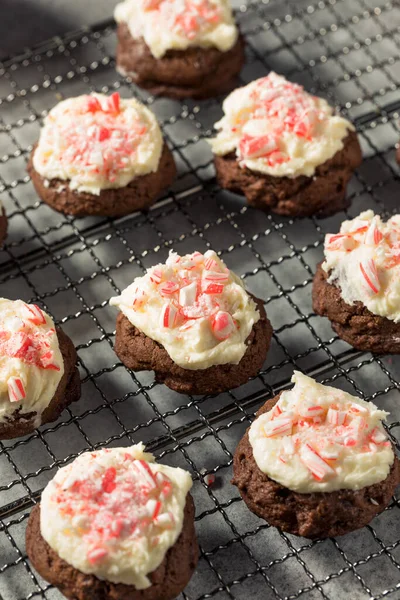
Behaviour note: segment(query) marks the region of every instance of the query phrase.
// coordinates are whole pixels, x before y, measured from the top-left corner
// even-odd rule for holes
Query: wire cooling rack
[[[357,124],[365,160],[349,187],[352,208],[329,219],[290,220],[247,208],[241,199],[216,187],[210,150],[204,139],[211,134],[213,124],[221,115],[220,100],[181,103],[148,95],[114,72],[115,30],[112,21],[50,41],[0,64],[0,193],[9,218],[9,236],[0,257],[0,291],[3,296],[37,302],[52,314],[77,345],[83,385],[81,400],[64,411],[60,419],[25,438],[0,443],[0,600],[61,599],[61,595],[38,576],[25,554],[24,535],[29,510],[55,471],[86,449],[132,444],[142,440],[163,462],[189,469],[194,477],[193,492],[201,557],[197,571],[181,598],[189,600],[254,598],[323,600],[400,598],[400,516],[398,499],[365,529],[336,539],[315,542],[281,533],[250,513],[230,483],[232,454],[258,406],[288,385],[294,368],[371,400],[390,412],[389,429],[394,438],[400,433],[399,359],[356,352],[334,335],[327,320],[312,315],[311,284],[316,263],[321,259],[324,233],[337,231],[341,221],[369,207],[387,216],[397,210],[400,186],[394,157],[400,105],[400,4],[371,0],[328,0],[324,2],[263,0],[235,3],[238,22],[247,39],[247,64],[242,73],[243,84],[274,69],[327,99]],[[154,382],[153,373],[130,373],[117,361],[113,348],[116,313],[106,302],[151,265],[165,259],[171,247],[180,253],[211,248],[219,252],[228,265],[244,277],[249,290],[263,299],[274,328],[272,348],[260,376],[240,388],[216,397],[184,397]],[[150,105],[160,121],[179,168],[179,176],[170,193],[147,213],[116,220],[64,217],[38,201],[25,170],[28,155],[39,134],[40,120],[59,99],[92,90],[134,95]],[[208,474],[216,475],[214,485],[206,485]]]

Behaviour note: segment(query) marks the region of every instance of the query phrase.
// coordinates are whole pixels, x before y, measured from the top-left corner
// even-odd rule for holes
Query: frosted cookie
[[[343,339],[357,349],[379,353],[400,353],[400,215],[395,215],[385,223],[371,209],[362,213],[355,219],[343,222],[339,234],[326,234],[324,250],[325,261],[318,265],[313,285],[313,309],[319,315],[328,317],[335,332]]]
[[[221,187],[244,195],[250,205],[286,216],[328,215],[343,209],[350,204],[346,198],[346,186],[354,171],[361,163],[361,151],[353,125],[345,119],[334,114],[333,109],[323,99],[310,95],[301,87],[272,72],[268,75],[232,92],[223,103],[224,117],[214,125],[218,132],[216,137],[209,140],[214,153],[217,178]]]
[[[29,434],[42,424],[56,420],[66,406],[80,398],[80,381],[79,372],[76,366],[77,356],[75,349],[70,339],[60,328],[55,328],[52,318],[35,304],[27,304],[20,300],[13,301],[0,297],[0,439],[8,439]]]
[[[152,455],[144,452],[144,447],[141,443],[128,448],[116,448],[84,453],[67,466],[60,469],[42,493],[41,503],[32,510],[27,527],[26,544],[28,556],[40,575],[56,587],[70,600],[171,600],[180,594],[190,579],[198,561],[198,549],[194,526],[194,504],[189,491],[193,483],[189,473],[181,469],[155,463]]]
[[[155,370],[156,380],[181,393],[198,394],[215,394],[241,385],[257,374],[264,363],[272,335],[272,328],[266,316],[262,301],[248,294],[241,280],[229,270],[213,251],[207,251],[204,255],[198,252],[183,256],[171,252],[165,264],[160,264],[150,268],[144,276],[138,278],[117,297],[111,298],[110,304],[121,309],[117,321],[115,351],[122,362],[129,368],[136,371]]]
[[[172,183],[176,175],[176,169],[173,157],[165,142],[155,116],[148,109],[135,99],[122,99],[117,92],[109,96],[98,94],[85,95],[65,100],[56,105],[45,119],[38,143],[34,148],[28,166],[29,174],[40,198],[56,210],[67,214],[78,215],[121,216],[149,207]]]
[[[206,98],[231,91],[235,83],[235,78],[244,64],[244,42],[235,23],[228,0],[126,0],[116,6],[115,15],[118,27],[117,68],[123,75],[129,75],[137,84],[153,93],[176,98]]]
[[[387,506],[400,480],[400,464],[382,425],[387,413],[378,409],[372,402],[366,402],[338,389],[322,385],[296,371],[291,379],[295,386],[269,401],[257,412],[257,417],[240,442],[235,453],[233,466],[234,476],[233,481],[250,510],[273,525],[287,532],[311,538],[321,538],[341,535],[365,526]]]
[[[0,200],[0,248],[3,243],[5,239],[7,234],[8,222],[7,217],[2,204]]]

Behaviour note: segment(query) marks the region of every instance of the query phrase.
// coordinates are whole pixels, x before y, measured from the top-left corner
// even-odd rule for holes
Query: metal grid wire
[[[316,263],[321,259],[324,233],[337,231],[341,221],[369,207],[387,216],[397,210],[399,184],[393,149],[399,138],[400,5],[379,0],[261,1],[234,2],[238,21],[247,39],[247,64],[242,73],[243,84],[274,69],[338,106],[358,127],[365,160],[350,185],[351,209],[328,219],[289,220],[247,208],[241,198],[219,189],[215,183],[210,149],[204,140],[221,114],[220,99],[196,103],[153,98],[114,72],[115,30],[112,21],[53,40],[0,64],[0,193],[9,218],[9,237],[0,257],[1,295],[40,303],[76,343],[83,385],[82,399],[63,413],[60,419],[25,438],[0,443],[0,600],[62,597],[31,568],[25,552],[24,533],[29,510],[54,472],[85,450],[144,442],[163,462],[191,470],[201,557],[197,571],[182,597],[189,600],[258,598],[323,600],[400,598],[400,516],[397,498],[368,528],[340,538],[315,542],[281,533],[249,512],[230,483],[233,451],[257,409],[267,399],[288,386],[294,368],[372,401],[391,412],[388,428],[394,439],[400,435],[399,359],[356,352],[334,335],[327,320],[312,315],[311,284]],[[242,275],[250,291],[264,299],[275,332],[268,358],[259,376],[240,388],[216,397],[184,397],[154,382],[153,373],[133,374],[118,363],[113,351],[115,312],[106,302],[151,265],[165,259],[170,248],[182,253],[210,248],[217,250],[230,267]],[[28,154],[37,138],[42,117],[60,99],[92,90],[138,96],[156,112],[179,167],[179,176],[171,191],[149,211],[118,220],[64,217],[38,201],[25,170]],[[207,486],[203,476],[212,473],[217,477],[214,486]]]

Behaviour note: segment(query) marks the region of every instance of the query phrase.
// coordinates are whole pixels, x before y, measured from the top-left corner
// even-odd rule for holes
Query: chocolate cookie
[[[85,192],[79,192],[70,189],[68,181],[54,179],[47,183],[45,179],[35,171],[32,160],[36,147],[34,147],[27,168],[37,193],[41,199],[57,211],[77,216],[83,216],[87,215],[117,217],[126,215],[136,211],[145,209],[152,205],[159,195],[171,185],[176,176],[176,166],[171,152],[166,144],[164,145],[157,172],[137,177],[130,182],[126,187],[113,189],[102,189],[99,195],[95,195]]]
[[[351,306],[342,299],[340,289],[327,281],[328,276],[319,263],[317,267],[312,289],[313,309],[317,315],[328,317],[335,332],[345,341],[358,350],[377,353],[389,353],[400,354],[400,324],[381,316],[373,314],[360,302],[356,302]]]
[[[195,370],[185,369],[177,365],[170,357],[162,345],[151,339],[139,330],[120,312],[117,318],[115,352],[125,366],[135,371],[154,370],[156,381],[165,384],[170,388],[180,393],[201,395],[208,394],[216,394],[239,386],[245,383],[252,377],[257,375],[263,364],[270,345],[272,334],[272,327],[266,315],[262,301],[253,297],[261,316],[260,320],[254,325],[252,332],[247,340],[248,348],[239,364],[228,364],[218,365],[202,370]]]
[[[64,373],[60,381],[53,398],[41,416],[41,424],[52,422],[56,420],[67,406],[73,402],[79,400],[81,393],[81,385],[79,371],[76,366],[77,358],[77,354],[74,345],[68,336],[59,328],[57,328],[57,334],[60,351],[62,355],[64,363]],[[17,437],[28,435],[34,431],[36,427],[35,420],[37,413],[33,412],[29,413],[22,413],[17,408],[10,420],[0,424],[0,439],[11,439]]]
[[[365,526],[388,505],[397,485],[400,481],[400,463],[396,455],[388,477],[384,480],[356,491],[347,489],[324,493],[320,492],[301,494],[284,487],[270,478],[260,470],[254,458],[247,431],[237,447],[233,462],[234,477],[232,483],[237,486],[244,501],[253,513],[286,532],[310,538],[327,538],[345,534]],[[279,399],[280,395],[268,401],[257,413],[257,417],[271,410]]]
[[[0,216],[0,246],[2,245],[7,235],[8,221],[5,213],[3,212]],[[1,209],[0,207],[0,211],[1,213]]]
[[[26,533],[26,546],[28,555],[32,563],[42,577],[55,586],[70,600],[172,600],[182,591],[189,581],[194,571],[198,561],[198,547],[195,535],[194,522],[194,506],[192,498],[188,494],[184,516],[183,529],[176,543],[168,550],[162,563],[149,577],[152,582],[151,587],[141,590],[137,590],[132,586],[101,580],[90,574],[85,574],[71,566],[57,555],[42,537],[40,527],[40,505],[36,505],[32,510],[28,523]]]
[[[331,215],[349,206],[349,201],[346,197],[346,187],[355,169],[361,164],[362,156],[356,132],[350,132],[344,140],[344,147],[331,158],[317,168],[313,177],[299,176],[295,178],[283,177],[276,177],[260,173],[256,173],[246,168],[240,167],[235,153],[214,157],[217,179],[220,186],[231,191],[245,195],[249,204],[257,208],[269,210],[278,214],[293,217],[300,217],[312,215],[323,216]]]
[[[162,58],[156,59],[143,39],[136,40],[131,36],[127,23],[120,23],[118,27],[117,68],[121,74],[130,76],[138,85],[148,90],[153,94],[166,96],[176,99],[192,97],[198,99],[207,98],[230,92],[236,86],[235,78],[240,71],[245,61],[244,40],[240,35],[235,45],[230,50],[223,52],[214,47],[208,48],[195,47],[184,50],[169,50]]]

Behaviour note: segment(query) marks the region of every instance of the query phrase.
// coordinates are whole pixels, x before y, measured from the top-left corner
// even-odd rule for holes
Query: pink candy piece
[[[207,258],[204,262],[204,267],[206,270],[207,271],[217,271],[219,267],[218,262],[211,258]]]
[[[26,393],[23,382],[20,378],[16,377],[10,377],[7,382],[8,388],[8,393],[10,402],[16,402],[20,401],[26,397]]]
[[[120,94],[116,92],[115,91],[107,100],[107,107],[109,111],[109,112],[113,112],[118,114],[120,111]]]
[[[227,283],[229,279],[229,273],[227,272],[221,273],[223,272],[207,271],[206,271],[203,276],[203,280],[207,282],[218,283]]]
[[[153,268],[150,274],[150,280],[154,283],[158,284],[161,283],[163,277],[163,273],[161,268],[156,267],[154,268]]]
[[[172,328],[176,326],[178,319],[178,310],[174,305],[170,304],[165,304],[161,312],[161,320],[163,327],[168,328]]]
[[[231,316],[229,313],[223,311],[219,311],[211,317],[211,328],[214,335],[217,339],[221,341],[229,338],[231,334],[235,331],[235,325]]]
[[[134,465],[147,487],[151,489],[155,489],[157,487],[157,483],[154,475],[147,462],[143,460],[135,460]]]
[[[378,227],[377,220],[378,219],[374,218],[371,223],[365,235],[365,244],[369,246],[377,246],[383,238],[383,234],[381,232]]]
[[[224,290],[224,286],[222,284],[212,283],[208,285],[206,285],[203,289],[204,293],[207,294],[214,295],[218,295],[222,294]]]
[[[253,137],[246,134],[241,138],[239,145],[239,156],[243,159],[252,159],[267,156],[278,149],[277,141],[274,136],[268,135],[257,137]]]
[[[360,262],[360,269],[367,286],[369,293],[374,294],[378,294],[381,287],[379,279],[379,276],[375,262],[372,258]]]
[[[158,6],[164,1],[162,0],[142,0],[143,4],[142,3],[143,8],[145,11],[156,10],[160,7]]]
[[[327,421],[331,424],[335,426],[338,426],[343,425],[344,422],[346,417],[346,412],[337,410],[330,407],[327,413]]]
[[[309,444],[303,444],[300,450],[300,458],[303,463],[310,471],[313,476],[317,481],[321,481],[329,475],[335,475],[335,470],[326,462],[321,457]]]
[[[49,351],[41,355],[41,366],[45,369],[49,369],[59,371],[60,367],[55,364],[54,361],[54,355],[53,351]]]
[[[86,110],[93,113],[102,110],[102,107],[99,101],[96,97],[88,96],[87,95],[87,99]]]
[[[351,251],[357,247],[357,243],[352,236],[344,234],[339,234],[335,235],[329,236],[327,244],[327,249],[337,251]]]
[[[386,436],[382,431],[377,428],[375,428],[371,433],[371,439],[375,444],[379,444],[387,441],[387,437]]]
[[[172,295],[179,290],[179,286],[177,283],[170,281],[166,281],[168,282],[161,283],[158,288],[159,293],[163,296],[170,296]]]
[[[272,437],[289,435],[292,433],[293,423],[293,419],[290,417],[279,417],[268,423],[264,426],[264,435],[267,437]]]
[[[46,319],[43,312],[37,305],[33,304],[25,304],[22,308],[22,312],[25,318],[34,324],[39,325],[46,324]]]
[[[204,482],[207,486],[211,486],[215,483],[215,479],[216,479],[214,474],[208,474],[204,476]]]
[[[305,411],[307,416],[312,417],[314,417],[322,415],[325,413],[325,409],[321,406],[317,405],[315,406],[311,406],[307,407],[306,411]]]
[[[88,552],[87,557],[88,561],[92,564],[96,564],[99,562],[108,555],[108,552],[103,548],[94,548]]]

